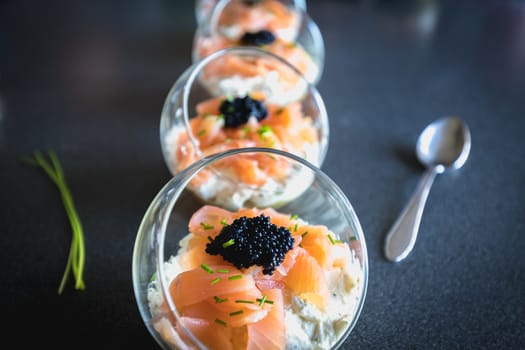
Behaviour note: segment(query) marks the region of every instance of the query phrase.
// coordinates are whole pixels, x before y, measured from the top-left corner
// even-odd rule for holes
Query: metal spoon
[[[416,147],[417,156],[420,162],[425,165],[427,169],[419,183],[415,192],[401,214],[387,234],[385,244],[385,255],[388,260],[398,262],[407,257],[414,247],[424,207],[432,184],[436,175],[442,173],[448,169],[459,169],[467,160],[471,146],[471,137],[469,129],[463,121],[455,117],[443,117],[431,123],[423,130],[418,139]]]

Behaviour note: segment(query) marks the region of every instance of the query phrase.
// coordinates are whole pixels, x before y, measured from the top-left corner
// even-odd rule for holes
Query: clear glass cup
[[[176,175],[163,187],[152,201],[143,218],[137,234],[133,253],[132,270],[134,294],[141,316],[151,335],[163,349],[207,349],[205,343],[210,345],[208,337],[214,338],[214,326],[220,328],[218,332],[235,332],[236,328],[228,329],[231,323],[223,322],[219,325],[212,321],[216,317],[206,314],[200,318],[212,317],[205,323],[207,337],[203,334],[193,316],[188,316],[189,309],[180,310],[175,305],[180,301],[178,293],[189,291],[173,281],[183,270],[190,269],[181,262],[186,260],[173,260],[182,245],[197,247],[188,242],[189,226],[207,231],[207,224],[194,217],[194,213],[208,203],[195,198],[191,189],[192,183],[202,177],[221,172],[225,163],[252,156],[266,157],[290,169],[287,187],[299,189],[275,206],[268,206],[265,210],[272,220],[284,217],[297,224],[284,224],[301,244],[295,245],[293,251],[308,250],[307,237],[315,232],[304,232],[303,224],[323,225],[331,232],[325,236],[320,236],[328,246],[326,256],[335,258],[323,270],[325,275],[330,277],[328,307],[320,314],[313,313],[300,314],[318,299],[300,302],[289,289],[288,279],[292,274],[291,269],[284,273],[284,283],[279,287],[290,297],[282,300],[285,313],[283,324],[272,336],[284,333],[286,340],[305,350],[311,344],[329,349],[337,349],[346,341],[357,322],[365,300],[368,278],[368,262],[365,238],[358,218],[349,200],[337,185],[317,167],[301,158],[289,153],[271,149],[249,148],[231,150],[200,159]],[[192,285],[190,293],[207,293],[206,289],[217,281],[198,287]],[[332,317],[329,321],[325,320],[321,331],[314,326],[322,317]],[[311,339],[304,339],[301,332],[309,333],[308,329],[318,329],[320,333],[310,333]],[[251,189],[265,196],[266,186],[256,186]],[[207,276],[203,266],[192,268]],[[217,225],[229,225],[216,217]],[[255,208],[249,207],[242,210],[262,210],[263,207]],[[217,210],[231,210],[219,205]],[[300,255],[294,255],[296,265]],[[210,309],[218,306],[211,302]],[[309,272],[304,276],[312,278]],[[218,304],[219,296],[214,295]]]
[[[195,16],[198,24],[208,19],[213,9],[217,4],[220,0],[196,0],[195,5]],[[301,10],[306,11],[306,0],[282,0],[282,2],[290,6],[301,9]]]
[[[301,5],[296,4],[292,1],[283,1],[271,0],[259,2],[255,5],[247,5],[245,0],[220,0],[214,6],[206,20],[200,22],[194,36],[192,53],[193,61],[195,62],[218,50],[229,47],[242,46],[256,46],[280,56],[296,67],[310,83],[317,84],[323,73],[325,53],[324,40],[318,27]],[[268,9],[270,3],[277,8]],[[263,36],[259,31],[266,31]]]
[[[262,147],[279,149],[302,157],[321,168],[328,148],[329,128],[327,115],[323,100],[316,88],[304,78],[298,70],[279,57],[258,48],[236,47],[221,50],[190,66],[179,78],[168,93],[162,111],[160,125],[160,138],[164,159],[171,173],[176,174],[198,159],[227,149],[247,147]],[[239,109],[252,108],[254,103],[264,106],[267,112],[265,119],[257,120],[252,116],[246,122],[234,127],[226,125],[229,114],[224,106],[236,103],[240,105]],[[244,71],[243,75],[239,75],[239,71]]]

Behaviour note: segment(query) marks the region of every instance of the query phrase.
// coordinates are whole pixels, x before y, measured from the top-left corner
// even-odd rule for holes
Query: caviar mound
[[[279,266],[283,261],[287,252],[293,248],[294,243],[294,239],[288,229],[284,227],[279,227],[271,222],[269,217],[262,214],[258,216],[249,218],[245,216],[239,218],[235,220],[229,225],[223,227],[221,231],[206,247],[206,252],[211,255],[215,255],[219,254],[227,261],[231,263],[239,269],[257,265],[263,267],[263,274],[271,275],[277,266]]]
[[[259,46],[268,45],[274,42],[276,39],[275,35],[271,31],[265,30],[261,30],[257,32],[246,32],[240,39],[240,43],[244,45],[248,45]]]
[[[236,97],[232,99],[227,99],[223,100],[219,108],[220,113],[224,116],[224,127],[229,128],[233,128],[247,123],[250,117],[255,117],[259,121],[264,120],[268,115],[267,109],[263,102],[252,98],[248,94],[244,97]]]

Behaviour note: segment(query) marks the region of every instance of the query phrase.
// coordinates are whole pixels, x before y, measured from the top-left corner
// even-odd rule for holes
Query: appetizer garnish
[[[234,220],[231,224],[223,227],[220,233],[206,247],[206,253],[213,255],[220,254],[225,260],[231,263],[238,268],[246,268],[256,265],[263,267],[263,273],[271,275],[277,266],[283,262],[286,253],[293,247],[294,241],[290,232],[286,227],[279,227],[271,223],[269,217],[262,215],[261,216],[248,218],[244,216]]]
[[[276,39],[275,35],[270,31],[266,30],[262,30],[257,32],[246,32],[240,39],[240,45],[250,45],[259,46],[268,45],[274,42]]]
[[[232,99],[227,99],[223,100],[219,108],[219,112],[224,116],[225,120],[224,127],[229,128],[234,128],[247,123],[250,117],[255,117],[259,122],[267,117],[268,113],[264,103],[260,100],[253,99],[248,95],[244,97],[236,97]]]

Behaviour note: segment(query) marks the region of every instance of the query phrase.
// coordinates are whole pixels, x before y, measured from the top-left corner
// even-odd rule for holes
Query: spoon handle
[[[437,173],[435,168],[430,168],[425,172],[409,202],[390,230],[387,234],[385,244],[385,255],[388,260],[396,262],[400,261],[407,257],[413,248],[416,240],[423,211],[430,189]]]

